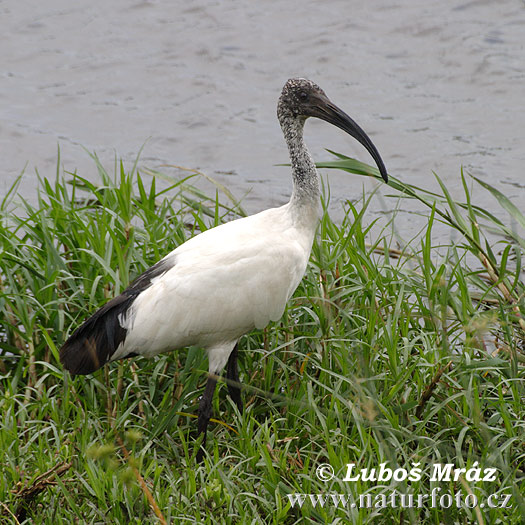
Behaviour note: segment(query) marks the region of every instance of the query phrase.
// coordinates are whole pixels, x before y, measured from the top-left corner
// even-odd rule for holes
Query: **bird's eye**
[[[301,91],[299,94],[299,99],[304,102],[305,101],[308,99],[308,95],[305,91]]]

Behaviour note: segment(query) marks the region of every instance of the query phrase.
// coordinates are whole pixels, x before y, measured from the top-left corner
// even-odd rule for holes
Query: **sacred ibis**
[[[256,328],[260,329],[281,317],[286,304],[301,281],[307,265],[319,217],[319,178],[313,161],[303,141],[303,126],[309,117],[319,118],[338,127],[359,141],[373,157],[385,182],[388,178],[386,169],[376,147],[362,129],[346,114],[329,100],[322,89],[308,79],[291,79],[286,82],[278,102],[277,114],[290,155],[293,184],[292,196],[287,204],[212,228],[186,241],[138,277],[130,286],[87,319],[69,338],[59,351],[62,365],[73,374],[89,374],[108,362],[134,356],[152,357],[160,353],[193,345],[206,349],[209,361],[209,374],[205,390],[199,405],[198,434],[204,433],[202,447],[205,443],[217,377],[225,366],[230,397],[242,411],[237,364],[237,345],[240,337]]]

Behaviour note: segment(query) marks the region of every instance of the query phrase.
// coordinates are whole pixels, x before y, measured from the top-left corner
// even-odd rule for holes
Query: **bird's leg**
[[[226,377],[228,385],[228,389],[230,397],[234,401],[238,408],[241,413],[243,409],[243,405],[241,397],[241,391],[239,383],[238,366],[238,343],[236,343],[228,359],[226,370]]]
[[[217,380],[217,376],[214,374],[210,374],[207,381],[204,393],[200,401],[198,419],[198,436],[204,434],[200,449],[199,450],[196,457],[197,461],[201,462],[203,457],[204,449],[206,442],[207,429],[212,411],[212,402]]]

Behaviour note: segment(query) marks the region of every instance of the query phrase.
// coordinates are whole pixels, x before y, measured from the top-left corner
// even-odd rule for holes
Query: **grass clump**
[[[154,178],[117,165],[113,177],[93,157],[101,179],[96,185],[75,174],[68,185],[60,172],[53,183],[40,177],[38,203],[16,207],[15,186],[0,206],[0,414],[0,518],[8,523],[55,523],[67,520],[90,523],[520,523],[524,514],[525,443],[522,256],[525,240],[486,210],[475,206],[464,175],[465,202],[454,201],[443,184],[439,195],[392,180],[390,187],[428,207],[428,223],[422,235],[403,245],[387,229],[375,236],[365,214],[373,194],[346,206],[344,219],[339,225],[323,214],[307,273],[280,322],[240,339],[240,365],[246,408],[240,415],[220,383],[214,403],[215,420],[208,438],[208,456],[202,466],[195,463],[195,416],[207,369],[205,354],[197,348],[110,365],[90,376],[70,378],[59,366],[57,349],[80,322],[110,298],[120,293],[135,276],[194,234],[244,212],[228,195],[211,199],[191,185],[191,175],[159,191]],[[432,234],[438,220],[459,231],[459,242],[434,247]],[[340,155],[327,167],[374,175],[372,168]],[[474,181],[489,190],[520,226],[525,220],[512,202],[482,181]],[[395,472],[397,478],[348,480],[357,472],[379,470],[381,464]],[[453,479],[432,480],[436,463],[464,470]],[[495,480],[477,479],[476,470],[495,469]],[[403,479],[403,470],[420,469],[419,480]],[[484,238],[487,232],[501,234],[494,244]]]

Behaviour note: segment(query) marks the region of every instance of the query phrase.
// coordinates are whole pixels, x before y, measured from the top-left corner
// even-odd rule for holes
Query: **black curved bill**
[[[339,108],[332,103],[327,98],[319,99],[317,104],[312,109],[312,115],[338,127],[353,137],[363,145],[374,159],[384,181],[388,183],[388,175],[384,164],[377,149],[368,136],[363,130],[355,121]]]

